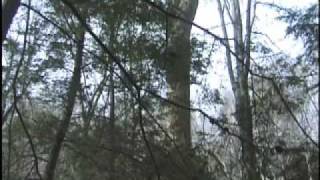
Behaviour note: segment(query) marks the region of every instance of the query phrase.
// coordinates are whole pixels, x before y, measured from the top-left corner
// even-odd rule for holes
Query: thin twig
[[[144,127],[143,123],[142,110],[142,104],[140,94],[142,92],[138,91],[138,95],[137,98],[139,106],[139,124],[142,134],[142,136],[144,140],[151,157],[152,160],[155,167],[155,170],[157,174],[157,179],[160,180],[161,178],[161,177],[158,166],[153,153],[149,143],[147,139],[146,133]]]

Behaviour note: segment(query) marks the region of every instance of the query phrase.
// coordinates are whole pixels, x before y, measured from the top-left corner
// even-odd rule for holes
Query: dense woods
[[[319,180],[319,4],[315,1],[300,7],[287,7],[277,1],[235,0],[117,0],[47,0],[43,1],[21,0],[4,0],[2,6],[2,177],[6,180],[98,180],[102,179],[111,180],[312,180]],[[275,41],[276,31],[269,35],[265,30],[279,27],[261,26],[266,21],[280,23],[286,27],[279,29],[283,39],[291,39],[292,44],[285,44]],[[214,13],[201,17],[218,25],[209,29],[196,22],[197,15],[204,7],[203,2]],[[292,48],[292,52],[285,52],[284,48]],[[268,12],[270,16],[263,16],[263,12]]]

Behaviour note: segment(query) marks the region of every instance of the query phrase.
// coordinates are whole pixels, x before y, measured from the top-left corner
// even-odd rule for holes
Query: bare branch
[[[231,49],[230,46],[229,42],[226,40],[225,41],[225,45],[227,61],[227,65],[229,74],[230,80],[232,87],[233,92],[237,91],[236,90],[236,83],[234,75],[234,72],[232,66],[232,62],[230,50]],[[228,36],[223,12],[224,12],[221,5],[221,1],[219,0],[217,0],[218,4],[218,10],[220,15],[220,19],[221,25],[223,31],[224,37],[225,39],[228,39]]]

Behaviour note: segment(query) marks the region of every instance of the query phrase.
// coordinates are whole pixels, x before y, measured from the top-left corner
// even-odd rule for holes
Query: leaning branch
[[[28,139],[34,158],[34,163],[36,170],[37,175],[39,176],[40,180],[42,180],[42,178],[39,169],[38,163],[38,159],[33,141],[31,136],[26,125],[22,115],[18,107],[17,84],[18,76],[24,60],[24,56],[26,51],[27,41],[27,35],[29,31],[30,11],[29,9],[27,12],[26,29],[24,35],[23,47],[21,57],[16,70],[12,85],[13,87],[13,102],[14,108],[16,111],[18,115],[18,117],[20,121]],[[29,6],[31,2],[30,0],[29,0]]]

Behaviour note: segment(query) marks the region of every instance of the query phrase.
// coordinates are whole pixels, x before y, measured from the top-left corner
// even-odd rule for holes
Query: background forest
[[[168,0],[56,0],[35,1],[30,0],[2,0],[2,9],[2,179],[7,180],[132,180],[319,180],[319,6],[318,2],[299,7],[288,7],[281,5],[280,1],[234,0]],[[278,30],[276,26],[257,26],[265,21],[281,22],[285,24],[284,38],[293,39],[291,44],[279,45],[263,30],[270,29]],[[201,13],[200,3],[212,4],[212,14],[203,18],[207,21],[219,22],[218,26],[206,28],[195,22],[196,13]],[[292,49],[292,54],[282,51],[283,45]],[[261,16],[264,11],[272,12],[273,16]],[[292,48],[299,43],[301,48]]]

